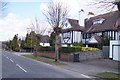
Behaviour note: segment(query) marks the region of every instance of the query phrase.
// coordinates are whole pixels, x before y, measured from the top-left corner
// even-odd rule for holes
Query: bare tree
[[[96,2],[93,2],[99,6],[99,8],[102,8],[106,10],[112,10],[117,6],[119,12],[120,10],[120,0],[93,0]]]
[[[59,60],[59,53],[60,39],[60,33],[62,28],[65,24],[66,20],[68,16],[68,10],[67,6],[63,5],[65,4],[61,2],[53,2],[49,4],[48,4],[47,8],[48,6],[48,10],[47,10],[43,13],[47,19],[48,22],[52,27],[55,34],[55,61],[58,62]]]
[[[39,20],[37,19],[39,18],[35,18],[35,22],[30,22],[32,23],[28,26],[33,30],[31,31],[35,31],[35,33],[36,33],[39,40],[40,42],[41,40],[42,35],[43,36],[47,29],[48,25],[46,23]]]
[[[0,16],[3,16],[3,14],[7,8],[7,4],[9,4],[7,2],[3,2],[3,0],[0,0]]]
[[[43,35],[45,32],[48,26],[46,23],[39,20],[37,19],[39,18],[35,18],[35,22],[31,22],[31,26],[36,33],[37,34]]]

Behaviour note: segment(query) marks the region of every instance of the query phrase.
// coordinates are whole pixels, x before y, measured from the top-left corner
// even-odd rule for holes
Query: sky
[[[25,37],[26,34],[28,29],[26,28],[29,28],[32,21],[33,23],[34,21],[35,20],[33,19],[38,18],[40,24],[41,24],[41,29],[43,29],[43,27],[42,26],[45,25],[47,26],[47,32],[44,34],[48,34],[48,31],[51,29],[47,22],[45,17],[42,12],[43,12],[43,9],[46,9],[47,2],[48,3],[52,0],[6,0],[6,2],[8,2],[7,8],[4,15],[5,15],[4,17],[0,17],[0,41],[6,41],[12,39],[15,34],[19,34],[18,35],[20,38]],[[101,11],[97,9],[98,8],[93,5],[92,4],[92,0],[60,0],[67,3],[70,9],[70,18],[83,20],[88,17],[87,13],[90,12],[94,12],[96,16],[97,15],[102,14],[107,12],[105,11]],[[84,9],[85,15],[81,17],[79,14],[79,11],[82,9]],[[81,20],[81,25],[83,25],[83,23]]]

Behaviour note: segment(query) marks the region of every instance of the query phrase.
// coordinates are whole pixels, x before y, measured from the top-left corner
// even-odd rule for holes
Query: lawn
[[[65,64],[62,62],[55,62],[55,60],[53,59],[49,59],[42,57],[37,57],[30,55],[22,55],[22,56],[33,59],[35,60],[44,62],[50,64],[63,65]]]
[[[111,72],[103,72],[96,74],[96,75],[103,78],[119,78],[116,80],[120,80],[120,74]]]

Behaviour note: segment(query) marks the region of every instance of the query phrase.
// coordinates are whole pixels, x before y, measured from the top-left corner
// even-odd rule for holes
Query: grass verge
[[[22,56],[36,60],[44,62],[50,64],[63,65],[65,64],[61,62],[55,62],[54,60],[41,57],[37,57],[30,55],[22,55]]]
[[[117,78],[117,80],[120,80],[120,74],[119,73],[107,72],[103,72],[96,74],[98,77],[107,78]]]

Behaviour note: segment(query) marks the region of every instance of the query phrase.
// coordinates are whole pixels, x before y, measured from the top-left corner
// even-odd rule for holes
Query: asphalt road
[[[16,55],[11,52],[4,51],[0,51],[0,54],[2,54],[2,78],[91,78],[87,76],[86,75],[74,72],[64,69],[60,68],[56,66],[47,64],[42,62],[33,60],[28,58],[26,58],[22,56]]]

